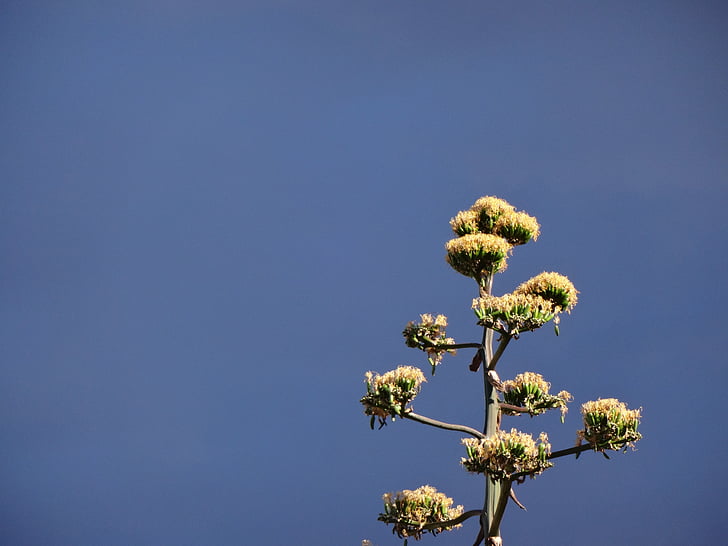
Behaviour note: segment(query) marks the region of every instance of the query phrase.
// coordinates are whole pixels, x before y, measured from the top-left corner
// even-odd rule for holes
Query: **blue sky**
[[[459,343],[479,339],[470,304],[476,285],[447,267],[443,245],[451,237],[448,220],[482,195],[497,195],[540,219],[542,237],[517,250],[494,287],[501,294],[545,269],[567,274],[582,294],[557,339],[548,328],[521,337],[498,364],[503,379],[529,369],[576,396],[564,426],[555,414],[506,424],[550,436],[555,449],[572,446],[581,403],[602,396],[644,407],[643,438],[634,454],[559,459],[555,468],[517,489],[527,513],[510,507],[502,530],[507,545],[572,544],[717,544],[725,534],[725,364],[726,194],[728,134],[726,8],[719,2],[326,2],[151,2],[1,2],[0,7],[0,249],[1,254],[0,359],[0,536],[8,545],[188,545],[277,544],[357,545],[366,537],[379,546],[400,543],[377,518],[382,492],[431,484],[470,509],[482,505],[482,480],[460,468],[460,435],[402,421],[372,432],[359,404],[365,371],[428,363],[400,339],[403,326],[423,312],[445,313]],[[471,355],[466,352],[445,361],[414,403],[419,414],[479,427],[482,422],[481,378],[466,369]],[[423,539],[423,544],[471,544],[478,529],[472,519],[460,531]]]

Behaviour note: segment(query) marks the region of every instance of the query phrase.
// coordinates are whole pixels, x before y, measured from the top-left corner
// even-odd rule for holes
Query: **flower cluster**
[[[536,219],[524,212],[516,212],[514,207],[502,199],[490,196],[486,196],[478,199],[471,208],[465,211],[461,211],[449,222],[454,233],[459,236],[476,233],[493,234],[505,239],[512,245],[523,245],[532,239],[536,240],[540,233],[540,227]]]
[[[495,480],[511,479],[514,474],[536,476],[552,465],[547,459],[551,447],[546,434],[541,432],[538,443],[528,434],[512,429],[508,432],[498,430],[495,434],[483,439],[468,438],[461,440],[467,451],[467,458],[462,458],[461,462],[468,471],[476,473],[485,473]]]
[[[480,232],[478,224],[479,214],[471,209],[469,210],[458,212],[456,216],[450,220],[450,225],[456,235],[461,236],[478,233]]]
[[[447,316],[442,315],[421,314],[419,322],[410,321],[402,332],[407,346],[413,348],[417,348],[427,353],[429,361],[432,367],[432,374],[434,375],[436,366],[440,364],[445,353],[456,354],[456,350],[444,347],[455,343],[454,339],[446,337]]]
[[[513,246],[525,244],[532,239],[536,241],[540,232],[540,227],[536,219],[524,212],[507,212],[500,216],[494,225],[493,232],[507,240]]]
[[[516,294],[538,296],[549,301],[553,304],[555,313],[562,311],[570,312],[576,304],[578,291],[567,277],[558,273],[552,272],[544,272],[519,285],[513,293]]]
[[[420,369],[412,366],[399,366],[399,367],[382,375],[370,371],[365,374],[365,381],[368,393],[360,401],[365,407],[365,414],[371,416],[370,426],[374,427],[375,418],[378,418],[381,426],[385,425],[387,416],[395,417],[404,415],[407,404],[411,402],[420,391],[421,384],[427,380]]]
[[[513,246],[524,244],[538,238],[540,227],[536,219],[523,212],[516,212],[514,207],[502,199],[490,196],[479,198],[470,209],[458,213],[450,222],[451,228],[458,237],[449,241],[446,245],[448,263],[459,273],[478,280],[505,269],[507,255]]]
[[[446,259],[453,269],[466,276],[479,279],[506,268],[506,258],[511,246],[506,240],[495,235],[477,233],[464,235],[446,242],[446,248],[447,254]]]
[[[533,331],[554,318],[555,310],[552,302],[536,295],[513,293],[498,297],[488,295],[473,300],[472,307],[478,319],[478,324],[492,329],[500,333],[516,337],[523,331]]]
[[[637,430],[641,415],[641,409],[629,410],[625,404],[614,398],[609,398],[583,403],[581,411],[585,429],[576,432],[579,443],[583,440],[592,445],[594,449],[602,452],[606,449],[617,450],[630,446],[634,448],[634,443],[643,437]]]
[[[452,507],[453,500],[429,485],[425,485],[415,490],[406,490],[383,495],[384,507],[384,513],[380,514],[378,520],[394,526],[393,530],[400,538],[413,537],[418,541],[426,531],[435,535],[444,530],[451,530],[462,525],[440,526],[435,525],[431,528],[425,529],[426,525],[445,523],[458,517],[463,513],[463,506]]]
[[[484,233],[488,233],[492,232],[496,222],[502,215],[514,212],[515,208],[506,201],[497,197],[489,196],[485,196],[476,200],[470,210],[474,212],[477,216],[478,226],[479,230]]]
[[[550,409],[559,408],[561,412],[561,418],[562,424],[568,410],[567,403],[573,399],[570,393],[564,390],[555,395],[549,394],[550,384],[539,374],[531,372],[525,372],[518,375],[512,380],[503,381],[503,394],[505,403],[527,409],[530,415],[538,415]],[[510,415],[518,415],[520,412],[502,408],[503,413]]]

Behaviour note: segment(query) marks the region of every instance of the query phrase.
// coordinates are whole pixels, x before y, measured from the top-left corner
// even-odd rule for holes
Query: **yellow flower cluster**
[[[504,238],[513,245],[519,245],[527,243],[532,239],[537,240],[540,233],[540,226],[535,218],[524,212],[509,212],[501,215],[495,223],[493,232]]]
[[[523,212],[516,212],[514,207],[504,200],[491,196],[486,196],[478,199],[470,209],[458,212],[450,221],[451,228],[458,237],[450,241],[446,245],[448,262],[454,269],[462,274],[478,280],[506,268],[506,257],[512,246],[524,244],[533,239],[537,239],[540,232],[540,227],[536,219]]]
[[[360,401],[365,407],[365,414],[371,416],[370,424],[373,429],[375,417],[379,419],[380,425],[384,425],[387,417],[403,416],[406,411],[406,407],[416,396],[420,392],[421,384],[426,381],[425,376],[419,368],[411,366],[399,366],[399,367],[382,375],[370,371],[365,374],[365,382],[367,389],[367,393]]]
[[[552,302],[556,313],[560,311],[565,311],[570,312],[576,304],[578,291],[567,277],[555,272],[543,272],[518,286],[514,292],[516,294],[536,295]]]
[[[459,236],[477,233],[479,232],[478,223],[478,218],[479,216],[477,212],[471,209],[471,210],[462,211],[458,212],[456,216],[450,220],[450,224],[453,231]]]
[[[506,258],[511,246],[505,239],[491,234],[476,233],[464,235],[446,242],[446,248],[447,254],[446,259],[453,269],[466,276],[478,279],[499,271],[506,269]]]
[[[561,412],[561,421],[564,421],[565,415],[568,411],[567,403],[574,399],[568,391],[562,390],[555,396],[549,394],[550,384],[539,374],[532,372],[525,372],[518,375],[512,380],[503,381],[504,395],[504,401],[508,404],[528,409],[530,415],[540,414],[550,409],[559,408]],[[503,413],[517,416],[520,412],[503,408]]]
[[[462,525],[435,527],[431,529],[424,529],[424,525],[443,523],[459,517],[463,512],[463,506],[453,506],[453,499],[448,497],[431,486],[426,485],[414,490],[405,490],[394,493],[383,494],[384,512],[379,515],[379,520],[395,526],[393,530],[400,538],[413,537],[418,541],[425,532],[429,532],[435,535],[444,530],[452,530]]]
[[[547,394],[550,388],[550,383],[544,380],[543,376],[540,374],[532,372],[525,372],[518,375],[512,380],[507,380],[503,382],[503,385],[506,390],[514,390],[523,388],[527,386],[532,386],[542,392]]]
[[[642,436],[637,430],[640,422],[641,414],[641,409],[629,410],[625,404],[614,398],[609,398],[583,403],[581,411],[585,429],[576,432],[579,443],[583,440],[592,445],[595,450],[603,451],[607,449],[614,450],[625,449],[629,446],[634,447],[634,442],[639,440]]]
[[[434,374],[436,366],[440,364],[445,353],[456,354],[456,350],[444,347],[455,343],[454,339],[446,336],[447,317],[444,315],[438,315],[434,316],[428,313],[420,315],[420,322],[410,321],[402,332],[407,346],[413,348],[417,348],[426,352]]]
[[[478,319],[478,324],[488,327],[503,334],[517,336],[522,331],[533,331],[554,318],[555,310],[553,303],[537,295],[516,292],[502,296],[485,296],[473,300],[472,307]]]
[[[515,208],[506,201],[497,197],[489,196],[485,196],[478,199],[470,209],[477,214],[480,231],[486,233],[490,233],[500,216],[510,213],[515,212]]]
[[[459,236],[476,233],[495,234],[505,239],[512,245],[523,245],[532,239],[536,240],[540,233],[540,227],[536,219],[524,212],[516,212],[515,208],[504,200],[489,195],[478,199],[472,207],[465,211],[460,211],[450,222],[452,230]]]
[[[495,480],[511,479],[514,474],[536,476],[552,465],[547,459],[551,446],[545,433],[541,433],[538,443],[528,434],[512,429],[508,432],[498,430],[495,434],[483,439],[467,438],[461,441],[466,448],[467,458],[462,458],[461,462],[468,471],[478,473],[485,473]]]
[[[447,327],[447,316],[439,314],[435,316],[426,312],[425,314],[420,315],[421,320],[423,325],[428,326],[443,327]]]

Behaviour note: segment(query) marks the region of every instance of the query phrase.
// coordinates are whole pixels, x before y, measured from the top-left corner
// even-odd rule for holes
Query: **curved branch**
[[[481,348],[482,345],[478,343],[462,343],[458,344],[435,344],[431,346],[436,347],[439,349],[446,349],[444,350],[453,349],[477,348]]]
[[[443,527],[448,527],[457,525],[472,517],[478,516],[481,514],[481,510],[471,510],[464,513],[458,517],[451,520],[436,523],[432,523],[424,525],[423,528],[428,530]]]
[[[439,428],[449,430],[463,432],[480,439],[487,437],[485,435],[477,430],[467,426],[447,423],[423,416],[410,411],[404,414],[404,418],[406,418],[425,424]]]
[[[546,455],[546,459],[552,459],[574,454],[578,456],[581,452],[589,450],[594,450],[594,446],[590,444],[582,444],[573,447],[557,451]],[[522,479],[530,474],[526,472],[512,474],[509,478],[510,480],[515,481]]]
[[[505,403],[499,403],[499,407],[502,409],[507,409],[507,410],[519,413],[530,413],[530,410],[527,408],[519,406],[517,406]]]
[[[512,337],[511,335],[503,334],[502,333],[500,341],[495,353],[489,361],[488,364],[488,370],[494,370],[497,364],[499,359],[502,355]]]
[[[458,343],[450,344],[438,343],[434,341],[427,337],[422,337],[421,341],[424,348],[435,348],[445,350],[454,349],[477,348],[481,348],[483,344],[477,343]]]
[[[589,450],[594,450],[594,445],[586,443],[588,444],[583,444],[551,453],[552,454],[547,455],[547,459],[551,459],[569,455],[574,454],[578,454],[584,451]]]

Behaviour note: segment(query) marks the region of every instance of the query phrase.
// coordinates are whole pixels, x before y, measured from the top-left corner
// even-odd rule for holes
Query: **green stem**
[[[485,418],[484,433],[487,437],[497,433],[498,428],[499,404],[497,392],[488,380],[488,372],[495,364],[493,350],[493,341],[494,331],[484,326],[483,341],[483,350],[485,354],[483,369],[484,390],[485,398]],[[487,542],[490,536],[500,537],[499,525],[493,527],[499,499],[501,495],[501,486],[499,481],[491,479],[486,473],[485,480],[485,501],[480,524]],[[491,274],[480,283],[480,296],[483,297],[491,294],[493,285],[493,275]],[[499,358],[505,348],[508,338],[504,337],[499,348]]]
[[[497,405],[495,407],[496,411],[491,411],[492,399],[494,396],[497,404],[497,395],[488,378],[488,373],[493,357],[493,337],[494,333],[492,329],[484,327],[482,342],[482,349],[484,353],[483,378],[486,403],[485,406],[485,418],[484,433],[488,436],[494,433],[497,429]],[[493,277],[491,274],[486,280],[483,286],[481,286],[481,294],[490,295],[492,291]]]
[[[408,419],[439,428],[449,430],[463,432],[480,439],[485,438],[485,435],[479,431],[470,427],[464,425],[452,424],[440,421],[423,416],[410,411],[404,414],[404,418]]]
[[[508,500],[512,486],[512,482],[509,480],[504,480],[500,482],[500,493],[497,506],[494,515],[489,532],[489,536],[500,536],[499,528]]]

